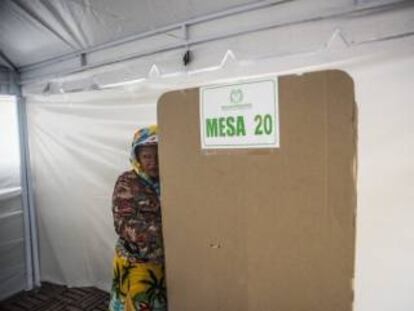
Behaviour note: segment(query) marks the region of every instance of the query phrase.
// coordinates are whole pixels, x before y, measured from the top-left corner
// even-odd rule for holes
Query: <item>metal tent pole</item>
[[[38,245],[37,231],[36,216],[34,208],[33,192],[31,183],[30,160],[30,155],[28,145],[27,116],[26,118],[26,103],[25,99],[22,95],[21,87],[18,82],[18,73],[12,71],[11,76],[11,88],[16,97],[16,102],[18,118],[21,169],[20,169],[22,193],[22,201],[24,218],[25,240],[26,268],[26,289],[29,290],[36,286],[40,286],[40,271]]]

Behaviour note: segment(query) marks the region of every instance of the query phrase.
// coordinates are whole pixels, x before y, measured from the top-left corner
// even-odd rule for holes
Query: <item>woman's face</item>
[[[158,149],[156,145],[152,145],[154,146],[143,146],[139,148],[138,147],[137,159],[140,164],[141,168],[149,177],[154,178],[158,178],[159,176],[158,163]]]

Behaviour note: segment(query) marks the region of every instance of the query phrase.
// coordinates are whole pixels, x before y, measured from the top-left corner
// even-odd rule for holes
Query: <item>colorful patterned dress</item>
[[[113,281],[109,311],[167,311],[167,304],[164,274],[164,259],[159,192],[159,185],[143,174],[132,170],[122,174],[117,180],[113,195],[113,212],[115,229],[119,237],[116,247],[113,263]]]

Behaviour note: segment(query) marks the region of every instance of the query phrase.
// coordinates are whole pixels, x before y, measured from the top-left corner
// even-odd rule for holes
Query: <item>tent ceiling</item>
[[[162,72],[173,72],[180,63],[180,58],[188,47],[197,51],[197,68],[201,68],[213,58],[215,63],[229,49],[236,49],[237,57],[247,60],[265,58],[271,55],[288,55],[313,52],[329,47],[346,49],[380,41],[414,37],[414,0],[228,0],[224,1],[178,0],[0,0],[0,66],[19,70],[21,83],[59,78],[132,60],[143,59],[148,60],[141,68],[148,71],[148,65],[165,63]],[[174,53],[174,65],[167,63],[165,53]]]
[[[228,0],[224,1],[176,0],[172,1],[164,0],[116,0],[1,0],[0,5],[0,46],[2,51],[16,67],[20,67],[79,50],[83,50],[135,34],[150,31],[167,25],[179,23],[195,17],[214,13],[238,6],[261,1],[255,0]],[[3,58],[2,64],[7,65]]]

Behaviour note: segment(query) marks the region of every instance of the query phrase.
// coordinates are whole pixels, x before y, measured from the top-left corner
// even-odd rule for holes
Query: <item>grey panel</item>
[[[0,300],[12,295],[15,293],[25,289],[25,265],[18,265],[8,270],[0,272],[0,278],[3,282],[0,282]]]
[[[20,197],[0,202],[0,246],[5,243],[15,240],[21,239],[24,237],[24,233],[23,214],[21,206],[21,201]]]

